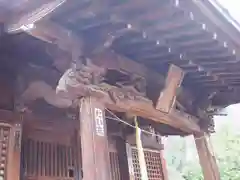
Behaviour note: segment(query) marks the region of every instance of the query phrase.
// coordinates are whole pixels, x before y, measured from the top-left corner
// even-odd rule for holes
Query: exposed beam
[[[149,28],[143,27],[144,30],[150,34],[155,35],[157,31],[168,31],[172,29],[179,28],[180,28],[187,25],[192,22],[189,20],[183,19],[179,17],[177,18],[172,18],[171,20],[167,20],[159,23],[156,23],[156,25],[148,27]],[[139,22],[135,22],[133,19],[134,23],[138,23]]]
[[[180,8],[186,11],[192,10],[192,13],[195,21],[199,23],[203,23],[205,25],[205,29],[212,33],[213,34],[215,34],[215,39],[223,46],[221,47],[227,48],[231,50],[235,50],[235,54],[238,60],[240,57],[239,48],[240,47],[235,44],[239,44],[239,34],[235,28],[229,23],[229,25],[227,21],[224,17],[220,16],[216,13],[216,9],[214,9],[209,3],[207,7],[206,4],[210,2],[205,2],[186,0],[188,1],[179,1],[179,8]]]
[[[165,82],[165,86],[162,92],[161,92],[156,105],[156,109],[157,109],[166,113],[169,113],[172,109],[174,107],[175,101],[177,95],[177,91],[180,86],[184,76],[184,71],[183,73],[182,69],[174,65],[171,65],[168,72]]]
[[[201,135],[195,135],[194,137],[199,157],[200,162],[205,180],[220,180],[220,176],[219,171],[217,165],[216,158],[213,153],[213,151],[210,146],[211,146],[207,140],[207,135],[203,134]]]
[[[183,113],[179,117],[179,112],[173,112],[167,115],[157,110],[150,104],[146,107],[133,103],[133,105],[129,104],[131,106],[126,106],[126,102],[122,101],[119,105],[112,102],[110,97],[106,96],[106,106],[111,109],[126,112],[132,112],[132,113],[158,122],[162,122],[191,133],[195,131],[200,131],[199,127],[196,123],[198,120],[193,117]],[[126,58],[124,58],[112,52],[105,52],[107,53],[97,54],[91,58],[94,64],[101,67],[109,69],[115,69],[132,74],[136,74],[142,77],[146,78],[155,79],[156,85],[164,82],[164,78],[160,75],[145,67],[137,63]],[[36,25],[36,29],[29,32],[31,34],[45,40],[49,42],[56,42],[66,43],[60,46],[69,46],[63,49],[70,51],[72,54],[72,49],[73,45],[79,51],[82,47],[82,43],[81,39],[69,31],[59,26],[53,24],[51,23],[43,22]],[[74,90],[76,91],[82,92],[76,89]]]
[[[98,14],[108,13],[112,13],[116,14],[125,12],[127,10],[136,9],[142,7],[148,7],[152,6],[153,7],[157,5],[155,4],[162,4],[158,1],[154,0],[149,1],[141,0],[131,0],[127,3],[125,3],[111,7],[109,5],[109,1],[107,0],[101,0],[99,1],[92,1],[89,6],[85,9],[81,11],[74,13],[69,21],[73,21],[72,22],[79,18],[79,17],[82,18],[86,17],[86,18],[90,17],[94,17]]]
[[[182,52],[186,51],[191,54],[192,52],[193,54],[196,53],[206,51],[210,52],[213,51],[221,51],[225,48],[221,48],[220,46],[205,46],[201,47],[189,46],[190,47],[182,48],[180,47],[176,48],[176,51],[180,54]],[[147,46],[135,48],[133,49],[132,47],[131,49],[128,47],[133,45],[125,44],[126,45],[122,47],[125,49],[121,49],[124,51],[131,50],[131,53],[134,54],[138,53],[138,52],[146,54],[144,53],[151,53],[152,50],[157,51],[157,49],[162,47],[160,42],[160,46],[156,44],[156,42],[153,43],[157,45],[155,47],[149,46],[145,45]]]
[[[196,67],[200,65],[208,68],[211,69],[211,66],[215,65],[219,66],[220,65],[226,65],[235,64],[239,62],[238,60],[221,61],[217,62],[210,62],[212,61],[208,62],[204,61],[205,62],[198,61],[197,64],[194,64],[195,61],[194,60],[189,63],[188,64],[184,63],[184,65],[182,62],[181,66],[182,68],[187,67],[185,68],[190,67],[194,67],[192,66]],[[211,60],[211,58],[208,59]]]
[[[35,37],[52,44],[56,44],[59,48],[65,51],[70,53],[72,55],[72,59],[75,59],[82,54],[81,50],[83,49],[83,44],[82,40],[80,36],[81,35],[77,36],[71,31],[60,26],[52,22],[48,21],[41,21],[43,22],[36,23],[34,28],[26,32],[29,34]]]
[[[13,19],[8,22],[6,26],[6,31],[9,33],[14,33],[24,30],[32,29],[35,23],[44,18],[56,9],[66,2],[66,0],[53,0],[49,2],[44,2],[43,0],[43,4],[35,9],[29,11],[22,15],[16,14],[15,14]]]
[[[95,90],[96,86],[90,86],[80,85],[80,84],[74,87],[69,86],[65,92],[69,93],[73,96],[90,96],[94,98],[98,97],[98,101],[104,103],[105,107],[111,110],[119,112],[126,112],[132,114],[158,122],[164,123],[188,133],[196,132],[196,133],[200,132],[200,129],[196,122],[198,122],[198,119],[186,113],[173,110],[169,113],[164,113],[160,111],[155,109],[150,101],[132,100],[125,97],[118,96],[119,91],[121,95],[121,89],[108,87],[109,91],[114,94],[115,99],[113,102],[111,95],[108,95],[108,93],[99,91],[97,87]]]

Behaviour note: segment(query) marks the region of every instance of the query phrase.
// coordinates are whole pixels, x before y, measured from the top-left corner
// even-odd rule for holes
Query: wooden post
[[[96,98],[87,97],[82,100],[80,107],[80,131],[81,137],[82,157],[83,179],[86,180],[110,180],[110,164],[108,148],[107,132],[105,119],[104,106]]]
[[[161,147],[160,151],[160,155],[162,170],[163,178],[164,180],[168,180],[168,176],[167,165],[166,159],[164,157],[164,146],[162,137],[159,137],[158,138],[158,143],[160,143],[162,147]],[[160,134],[156,134],[158,135],[160,136]]]
[[[211,149],[204,133],[200,134],[202,135],[194,135],[196,145],[199,157],[200,162],[205,180],[220,180],[220,176],[218,168],[215,157],[214,156],[212,151],[211,153]]]
[[[161,163],[163,176],[163,180],[168,180],[168,176],[167,165],[166,161],[163,155],[163,150],[161,150],[160,153]]]
[[[123,138],[119,137],[117,137],[116,146],[118,155],[118,159],[120,172],[120,180],[130,180],[129,170],[128,165],[128,158],[126,146],[126,142]]]
[[[20,180],[20,173],[21,155],[21,145],[22,137],[21,139],[22,127],[22,123],[15,123],[11,128],[10,130],[9,141],[8,157],[7,168],[8,169],[7,174],[7,180]]]

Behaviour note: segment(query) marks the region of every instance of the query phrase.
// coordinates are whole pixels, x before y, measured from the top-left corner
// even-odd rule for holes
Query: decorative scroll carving
[[[138,77],[131,77],[131,79],[128,83],[124,82],[117,83],[117,86],[111,85],[105,82],[104,83],[105,78],[106,70],[91,64],[90,60],[88,59],[87,65],[82,64],[78,69],[71,68],[66,71],[60,80],[57,89],[57,94],[61,95],[61,94],[65,96],[65,94],[72,99],[81,97],[82,96],[92,96],[100,98],[109,100],[109,99],[115,103],[123,102],[132,103],[143,103],[152,104],[151,100],[147,99],[145,95],[145,91],[144,87],[146,83],[144,80]],[[73,89],[78,89],[76,90]]]

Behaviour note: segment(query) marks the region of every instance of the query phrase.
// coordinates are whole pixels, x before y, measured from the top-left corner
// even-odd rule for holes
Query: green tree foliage
[[[226,123],[218,130],[216,134],[212,135],[211,142],[213,149],[218,165],[221,177],[221,180],[240,180],[240,132],[236,131],[234,125],[229,123]],[[166,157],[168,164],[171,168],[175,168],[186,180],[203,180],[203,177],[197,154],[196,149],[193,138],[177,138],[175,139],[171,139],[167,142],[171,145],[166,147]]]

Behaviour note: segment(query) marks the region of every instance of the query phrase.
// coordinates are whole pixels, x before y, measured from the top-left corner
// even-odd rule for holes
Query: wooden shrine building
[[[141,179],[139,160],[137,151],[134,124],[135,118],[143,131],[141,136],[149,180],[167,180],[167,171],[162,154],[163,147],[160,136],[176,135],[181,136],[194,135],[205,180],[220,180],[215,158],[208,147],[206,136],[214,131],[213,116],[222,108],[240,101],[240,67],[239,50],[240,37],[237,25],[231,18],[221,13],[211,1],[181,0],[53,0],[30,0],[0,0],[0,21],[1,25],[0,46],[0,180],[136,180]],[[154,135],[145,134],[146,130]]]

